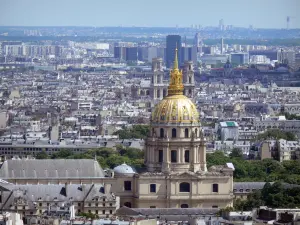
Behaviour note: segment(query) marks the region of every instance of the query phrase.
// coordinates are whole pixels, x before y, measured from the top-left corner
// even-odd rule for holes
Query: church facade
[[[170,74],[170,82],[167,94],[156,106],[152,114],[150,136],[146,139],[145,156],[145,163],[147,167],[147,172],[139,174],[135,174],[132,181],[135,189],[135,193],[132,204],[134,207],[145,208],[189,208],[193,207],[212,208],[231,206],[233,198],[233,168],[227,165],[221,166],[214,166],[208,169],[206,163],[206,141],[202,134],[201,126],[197,109],[192,101],[184,95],[184,91],[189,90],[184,88],[183,80],[188,78],[184,78],[182,71],[178,69],[177,50],[173,69]]]

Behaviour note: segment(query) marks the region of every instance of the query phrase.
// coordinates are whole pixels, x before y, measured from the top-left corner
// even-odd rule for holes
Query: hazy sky
[[[66,0],[0,0],[0,26],[8,25],[26,26],[121,26],[180,26],[190,27],[193,24],[205,26],[216,26],[220,19],[224,19],[224,24],[231,24],[235,26],[241,26],[248,27],[251,23],[254,27],[269,28],[286,28],[286,16],[296,17],[291,19],[290,28],[300,28],[300,0],[171,0]]]

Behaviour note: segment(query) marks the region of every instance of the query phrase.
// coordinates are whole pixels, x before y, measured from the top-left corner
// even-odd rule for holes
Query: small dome
[[[160,102],[156,105],[155,109],[152,115],[152,125],[161,124],[169,124],[184,123],[188,124],[195,123],[199,124],[200,123],[199,114],[195,105],[189,98],[183,95],[172,95],[166,97]]]
[[[113,169],[115,174],[122,175],[132,175],[136,173],[136,171],[130,166],[125,163],[122,164],[118,166],[117,166]]]

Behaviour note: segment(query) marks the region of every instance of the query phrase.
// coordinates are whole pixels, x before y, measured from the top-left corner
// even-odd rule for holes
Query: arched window
[[[190,192],[190,184],[186,182],[182,182],[181,184],[180,182],[180,189],[179,187],[180,191],[181,192]]]
[[[164,136],[164,129],[162,127],[160,130],[160,137],[163,138]]]
[[[131,202],[125,202],[124,205],[125,206],[129,208],[131,208],[132,207]]]
[[[173,128],[172,131],[172,138],[176,138],[177,134],[176,133],[176,128]]]
[[[185,150],[184,159],[185,157],[185,162],[189,162],[189,152],[190,154],[189,150]]]
[[[185,138],[188,138],[189,136],[189,129],[187,128],[185,128]]]
[[[171,153],[171,162],[172,162],[176,163],[177,161],[177,151],[176,150],[172,150]]]
[[[99,192],[104,194],[105,192],[105,191],[104,187],[100,187],[100,188]]]
[[[181,204],[181,208],[188,208],[188,204]]]

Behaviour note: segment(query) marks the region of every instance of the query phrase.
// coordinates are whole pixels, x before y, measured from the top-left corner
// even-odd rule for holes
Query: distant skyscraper
[[[138,59],[138,48],[136,47],[127,47],[126,50],[126,60],[129,61],[137,61]]]
[[[124,47],[114,47],[114,58],[117,58],[121,60],[126,60],[126,48]]]
[[[178,52],[178,61],[181,65],[182,63],[182,58],[180,52],[181,54],[181,36],[179,35],[168,35],[166,39],[166,66],[167,68],[171,68],[173,64],[175,55],[175,50],[177,46]]]
[[[219,28],[220,30],[224,30],[224,21],[225,20],[221,19],[219,21]]]
[[[231,56],[231,63],[238,64],[238,65],[249,64],[249,53],[245,52],[241,52],[243,53],[232,53]]]
[[[198,55],[202,53],[202,49],[203,43],[201,38],[200,33],[196,33],[194,39],[192,54],[192,60],[195,66],[196,64],[197,66]]]
[[[224,48],[224,40],[225,39],[221,38],[221,54],[223,54]]]
[[[192,61],[193,59],[193,47],[189,47],[185,46],[186,47],[182,47],[181,50],[181,55],[183,62],[188,61]]]

